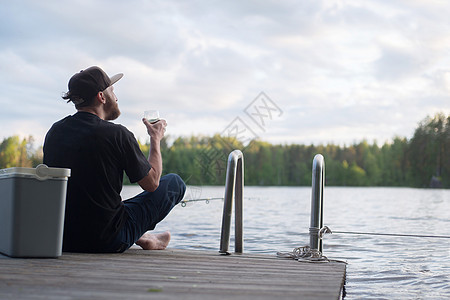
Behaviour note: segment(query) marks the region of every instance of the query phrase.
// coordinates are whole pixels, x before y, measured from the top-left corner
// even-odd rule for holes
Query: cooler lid
[[[0,169],[0,178],[17,177],[35,178],[39,180],[44,180],[54,178],[65,178],[70,177],[71,171],[70,169],[62,168],[57,168],[49,167],[45,164],[41,164],[34,168],[15,167],[4,169]]]

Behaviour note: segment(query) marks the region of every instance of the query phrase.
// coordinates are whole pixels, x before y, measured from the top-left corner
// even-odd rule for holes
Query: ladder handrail
[[[235,203],[235,253],[243,253],[243,198],[244,176],[244,168],[243,155],[240,150],[234,150],[229,154],[227,168],[225,190],[222,224],[220,247],[219,253],[228,254],[229,244],[230,239],[231,219],[233,199]]]
[[[313,162],[312,173],[312,185],[311,208],[311,221],[309,230],[310,232],[310,246],[311,250],[319,250],[322,254],[323,250],[322,239],[319,238],[319,232],[323,225],[323,196],[325,176],[325,165],[324,158],[321,154],[317,154],[314,158]]]

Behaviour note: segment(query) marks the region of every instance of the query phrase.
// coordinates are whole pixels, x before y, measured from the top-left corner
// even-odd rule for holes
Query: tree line
[[[5,138],[0,145],[0,169],[15,167],[35,167],[42,162],[43,157],[42,150],[42,146],[35,148],[34,145],[34,138],[30,136],[21,139],[18,135]]]
[[[371,143],[365,140],[345,147],[333,144],[323,145],[314,145],[283,144],[274,145],[257,139],[244,146],[236,138],[217,135],[211,137],[203,136],[178,137],[169,145],[166,139],[162,140],[161,146],[164,173],[177,173],[190,185],[224,185],[228,154],[235,149],[240,149],[244,155],[244,173],[246,185],[287,186],[311,186],[311,171],[313,157],[319,153],[325,157],[326,185],[331,186],[394,186],[417,187],[435,187],[450,188],[450,117],[438,112],[434,117],[427,117],[419,123],[412,138],[395,137],[392,142],[387,142],[380,146],[375,142]],[[24,139],[14,136],[3,140],[0,146],[0,168],[15,166],[35,166],[42,162],[42,146],[34,150],[32,136]],[[149,149],[149,144],[140,144],[141,149],[147,156]]]

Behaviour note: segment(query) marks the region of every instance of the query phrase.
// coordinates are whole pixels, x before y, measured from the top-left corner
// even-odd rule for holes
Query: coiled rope
[[[277,252],[277,257],[282,258],[289,258],[294,259],[300,262],[324,263],[330,262],[332,261],[337,262],[341,262],[343,261],[331,260],[324,256],[318,249],[313,249],[309,246],[304,246],[295,248],[294,248],[292,252]],[[322,239],[325,233],[332,233],[328,226],[325,226],[319,230],[318,235],[319,239]]]
[[[319,251],[315,249],[311,249],[310,246],[302,246],[304,247],[300,247],[294,248],[292,252],[277,252],[277,257],[282,258],[287,258],[294,259],[300,262],[330,262],[330,260]]]

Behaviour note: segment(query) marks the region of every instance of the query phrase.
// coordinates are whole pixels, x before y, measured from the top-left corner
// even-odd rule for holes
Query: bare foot
[[[168,245],[170,241],[171,236],[169,231],[164,232],[156,234],[147,232],[137,241],[136,240],[136,244],[143,248],[145,250],[164,250]]]

